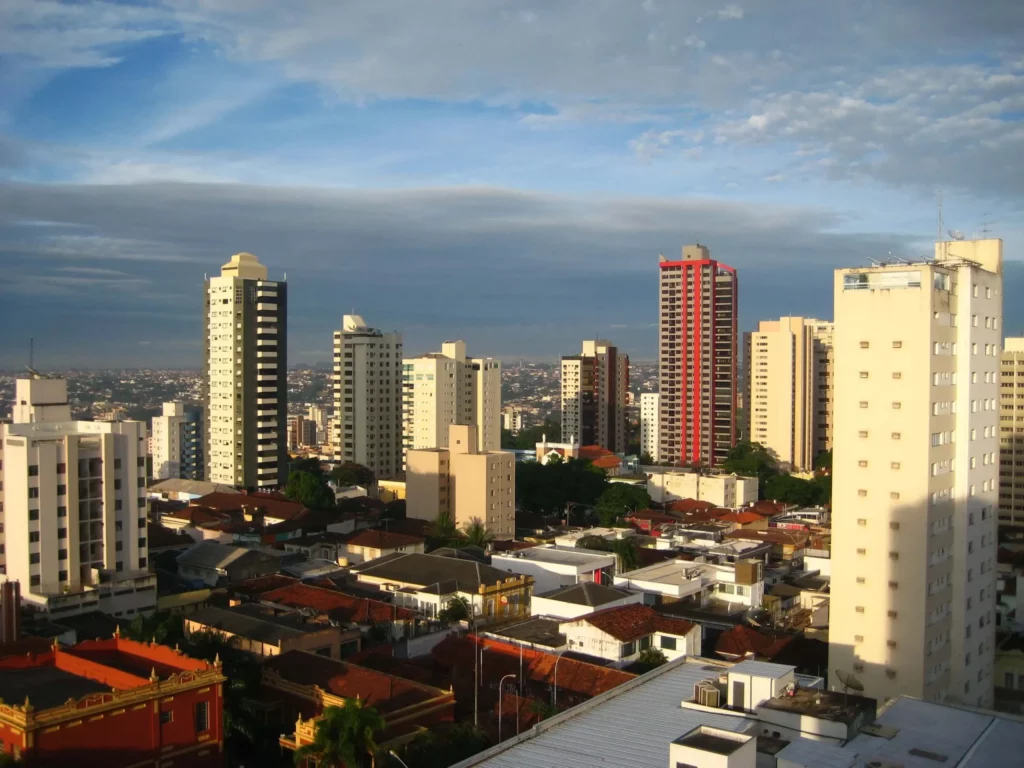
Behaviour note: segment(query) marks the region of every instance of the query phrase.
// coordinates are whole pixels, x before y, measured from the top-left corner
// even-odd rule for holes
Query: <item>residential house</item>
[[[565,635],[568,648],[575,652],[597,657],[616,664],[625,665],[636,661],[642,652],[650,648],[658,648],[668,659],[701,655],[701,628],[695,623],[659,614],[651,608],[643,605],[628,605],[603,610],[560,623],[560,631]]]
[[[613,553],[554,545],[542,545],[503,553],[496,553],[491,555],[491,565],[495,568],[510,572],[533,576],[535,591],[546,592],[565,586],[589,582],[610,583],[615,571],[616,558]]]
[[[531,611],[534,616],[542,616],[560,619],[573,619],[605,609],[643,603],[644,595],[640,592],[633,592],[592,582],[584,582],[559,588],[545,593],[533,595],[531,601]]]
[[[213,541],[204,541],[196,544],[177,558],[179,575],[184,579],[198,585],[215,587],[275,573],[280,569],[284,553],[274,554],[261,549],[253,549],[223,544]]]
[[[324,588],[303,583],[296,583],[260,594],[259,599],[262,605],[281,610],[308,612],[344,626],[356,626],[365,636],[373,627],[385,625],[390,627],[390,636],[395,640],[411,636],[414,628],[414,614],[409,609],[364,597],[356,597],[337,590]]]

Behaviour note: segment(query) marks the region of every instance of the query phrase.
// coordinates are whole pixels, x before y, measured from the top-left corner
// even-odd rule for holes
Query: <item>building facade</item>
[[[831,448],[831,367],[832,323],[804,317],[784,317],[777,321],[761,321],[757,331],[746,334],[747,418],[747,433],[749,441],[759,443],[771,451],[785,468],[804,471],[812,469],[817,454]]]
[[[937,242],[935,260],[837,270],[835,280],[835,395],[833,529],[831,557],[830,678],[839,670],[855,674],[865,686],[866,694],[884,701],[902,694],[929,700],[947,699],[989,708],[993,700],[996,522],[997,517],[1000,333],[1002,307],[1001,240]]]
[[[137,421],[103,422],[71,421],[65,379],[35,377],[16,380],[14,423],[0,425],[0,493],[3,551],[0,562],[9,580],[19,581],[22,601],[60,617],[96,609],[122,616],[152,610],[156,603],[155,577],[149,573],[146,519],[146,424]]]
[[[479,451],[495,451],[501,448],[501,363],[493,358],[467,358],[465,341],[444,341],[441,352],[403,360],[402,373],[404,424],[403,450],[447,447],[449,426],[456,424],[477,426],[478,447]]]
[[[444,449],[412,449],[407,454],[406,488],[407,517],[434,521],[441,513],[448,513],[460,529],[477,517],[497,540],[515,538],[515,455],[509,452],[479,450],[474,426],[453,424],[450,428],[449,447]]]
[[[642,393],[640,397],[640,433],[641,455],[648,455],[655,463],[660,462],[660,434],[659,429],[660,397],[659,393]]]
[[[501,415],[502,421],[502,429],[510,432],[514,435],[518,435],[526,426],[526,412],[521,408],[517,406],[507,406],[502,409]]]
[[[563,443],[574,443],[584,446],[597,445],[614,452],[625,453],[627,443],[626,412],[629,384],[629,359],[608,341],[604,340],[583,341],[581,355],[563,357],[561,361],[561,397],[562,439]]]
[[[151,444],[152,448],[152,474],[154,480],[178,478],[183,479],[202,480],[204,476],[202,422],[202,408],[178,402],[164,402],[162,408],[162,414],[152,418]]]
[[[287,446],[290,451],[305,447],[317,446],[317,424],[302,414],[294,414],[287,417]]]
[[[286,443],[287,389],[287,284],[269,280],[267,268],[252,254],[239,253],[222,267],[220,276],[208,278],[205,285],[204,335],[205,353],[204,381],[205,423],[205,480],[248,488],[274,488],[285,484],[288,463]]]
[[[1000,415],[1000,431],[999,522],[1012,525],[1024,523],[1024,338],[1006,338],[1001,362]]]
[[[659,256],[659,329],[660,459],[675,464],[698,464],[715,467],[724,460],[737,438],[736,410],[737,400],[737,319],[738,281],[735,269],[710,258],[710,251],[703,245],[683,246],[681,260],[675,261]]]
[[[344,315],[341,330],[334,333],[334,375],[333,379],[336,422],[333,440],[335,462],[354,462],[370,468],[380,480],[393,478],[400,473],[402,462],[402,335],[394,332],[388,333],[369,327],[360,315]]]

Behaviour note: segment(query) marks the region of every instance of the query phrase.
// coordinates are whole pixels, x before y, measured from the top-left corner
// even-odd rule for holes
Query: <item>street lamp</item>
[[[388,754],[396,760],[405,768],[409,768],[407,764],[398,756],[394,750],[389,750]]]
[[[498,743],[502,742],[501,734],[502,730],[503,710],[502,703],[503,699],[502,692],[503,684],[505,679],[516,678],[516,674],[507,674],[500,679],[499,684],[499,699],[498,703],[499,713]],[[518,722],[518,700],[517,702],[517,724]],[[518,732],[518,726],[517,728],[517,734]]]
[[[557,656],[554,668],[552,696],[552,708],[557,709],[557,677],[558,665],[564,653],[570,649],[573,643],[569,640],[569,648],[564,649],[557,654]]]

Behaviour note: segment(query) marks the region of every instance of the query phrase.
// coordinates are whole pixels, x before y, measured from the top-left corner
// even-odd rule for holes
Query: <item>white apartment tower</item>
[[[12,423],[0,424],[0,568],[9,580],[19,581],[22,599],[56,618],[97,610],[123,617],[153,610],[156,603],[156,578],[149,573],[147,534],[146,475],[147,433],[143,421],[98,422],[71,420],[66,380],[35,375],[17,380]]]
[[[777,321],[761,321],[757,331],[746,334],[747,432],[750,441],[760,443],[774,453],[780,463],[787,468],[804,471],[812,469],[817,454],[830,448],[832,397],[831,389],[832,323],[803,317],[784,317]]]
[[[398,332],[386,333],[368,326],[360,315],[344,315],[342,330],[334,332],[334,393],[336,422],[333,443],[335,462],[351,461],[367,467],[373,471],[378,479],[392,479],[402,471],[402,336]]]
[[[402,372],[404,421],[404,450],[448,447],[449,426],[455,424],[476,426],[479,452],[500,450],[501,432],[501,363],[494,358],[467,358],[465,341],[444,341],[441,351],[403,360]]]
[[[206,351],[204,377],[206,417],[205,428],[205,476],[208,481],[249,488],[270,489],[284,484],[287,472],[286,425],[287,401],[287,284],[269,280],[267,268],[252,254],[239,253],[223,266],[219,276],[209,278],[205,284],[204,341]]]
[[[658,393],[642,393],[640,397],[640,432],[641,454],[647,454],[656,462],[660,461],[659,417],[660,407],[660,397]]]
[[[881,701],[903,694],[930,700],[946,699],[980,707],[992,706],[993,692],[996,527],[998,496],[1000,326],[1002,311],[1002,240],[937,242],[935,261],[836,270],[835,284],[835,361],[833,525],[831,561],[830,680],[841,670],[857,675],[868,695]]]
[[[1000,454],[999,523],[1017,525],[1024,523],[1024,338],[1006,338],[1001,362],[1000,417]]]
[[[561,357],[561,406],[562,442],[587,446],[596,445],[617,453],[624,453],[627,445],[626,422],[626,411],[629,386],[629,359],[608,341],[604,340],[583,341],[581,355]]]
[[[162,415],[153,417],[151,432],[152,458],[152,475],[154,480],[177,478],[202,480],[204,476],[203,461],[202,408],[178,402],[164,402],[162,408]]]

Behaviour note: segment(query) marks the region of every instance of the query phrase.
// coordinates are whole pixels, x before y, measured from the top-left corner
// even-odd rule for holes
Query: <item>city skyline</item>
[[[801,9],[796,29],[773,3],[526,4],[518,8],[435,6],[431,12],[394,5],[392,14],[312,2],[286,18],[272,4],[233,11],[165,4],[39,4],[18,0],[0,10],[11,36],[0,44],[5,86],[0,91],[0,257],[7,269],[0,318],[18,331],[0,343],[0,368],[20,367],[30,335],[38,338],[43,365],[195,366],[203,353],[197,315],[203,272],[241,250],[252,252],[297,295],[289,349],[295,363],[330,359],[330,330],[345,312],[372,313],[381,328],[402,331],[410,350],[430,350],[438,339],[457,338],[495,358],[555,357],[580,338],[611,337],[636,360],[655,358],[657,318],[647,305],[657,289],[649,268],[656,255],[699,240],[761,288],[741,301],[740,329],[751,330],[760,319],[799,314],[827,319],[831,270],[889,255],[913,258],[930,251],[937,229],[936,193],[943,192],[946,228],[1003,237],[1010,259],[1020,248],[1021,179],[1012,171],[1021,148],[1019,9],[1009,4],[911,4],[862,10],[816,4]],[[1007,291],[1024,286],[1024,268],[1009,261]],[[1008,307],[1007,332],[1024,331],[1024,311]],[[385,307],[367,306],[367,296],[388,296]]]

